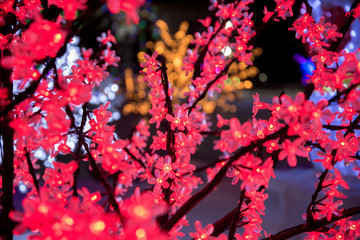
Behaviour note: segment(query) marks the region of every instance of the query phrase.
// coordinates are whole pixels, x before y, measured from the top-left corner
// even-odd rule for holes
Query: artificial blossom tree
[[[263,22],[255,27],[250,10],[254,0],[211,0],[208,18],[198,20],[204,27],[203,33],[196,33],[192,42],[193,46],[182,60],[182,68],[191,78],[185,100],[175,105],[174,89],[168,78],[165,59],[156,52],[144,56],[145,61],[141,64],[143,80],[148,85],[151,104],[148,121],[140,120],[127,139],[119,139],[109,120],[112,114],[107,103],[94,109],[89,106],[93,89],[110,76],[108,69],[122,63],[114,50],[116,39],[109,30],[98,38],[99,47],[95,49],[81,49],[81,55],[68,69],[58,62],[67,51],[68,45],[87,23],[88,17],[105,4],[111,13],[125,12],[127,21],[135,23],[139,22],[138,11],[145,0],[48,0],[0,0],[0,21],[1,79],[0,94],[1,150],[1,235],[4,240],[31,231],[29,239],[182,239],[184,226],[195,225],[195,231],[186,236],[196,239],[284,239],[307,232],[306,239],[357,239],[360,235],[360,223],[356,217],[360,212],[360,205],[345,209],[340,206],[345,195],[342,190],[349,187],[337,167],[344,163],[358,172],[360,141],[358,134],[360,115],[360,51],[348,52],[340,50],[339,45],[352,22],[360,15],[359,0],[355,1],[346,15],[342,26],[338,27],[322,18],[317,23],[312,16],[312,7],[306,0],[302,1],[305,11],[299,15],[289,30],[307,46],[316,68],[309,77],[307,87],[293,98],[283,93],[274,97],[272,103],[260,102],[261,95],[254,94],[253,114],[248,121],[242,123],[235,117],[227,119],[218,114],[214,123],[198,104],[207,96],[216,96],[228,78],[227,73],[231,65],[236,62],[252,65],[252,44],[261,31],[269,25],[293,15],[294,0],[274,0],[274,9],[263,8]],[[324,170],[318,173],[313,195],[308,201],[303,224],[292,226],[278,233],[266,233],[261,226],[270,179],[275,177],[277,162],[286,160],[291,167],[296,167],[298,157],[309,157],[310,152],[316,152]],[[232,178],[232,184],[237,185],[240,195],[237,207],[214,223],[189,222],[185,216],[211,192],[215,190],[224,177]],[[216,136],[212,149],[222,153],[219,159],[210,159],[206,169],[197,169],[193,161],[193,156],[208,136]],[[90,171],[102,187],[95,192],[79,184],[80,171]],[[25,185],[28,192],[22,203],[22,209],[14,209],[13,193],[20,184]],[[36,153],[39,149],[46,152],[54,161],[47,167],[38,159]],[[256,119],[258,111],[269,111],[269,119]],[[201,179],[198,175],[201,170],[206,170],[207,179]],[[322,95],[321,99],[311,100],[314,93]],[[147,187],[142,189],[135,186],[142,181]],[[231,48],[232,53],[224,55],[224,48]],[[72,160],[61,161],[60,154]],[[80,169],[80,164],[87,164],[88,169]],[[73,147],[69,142],[70,138],[77,142]],[[157,130],[153,135],[150,126]],[[331,106],[339,106],[335,112]]]

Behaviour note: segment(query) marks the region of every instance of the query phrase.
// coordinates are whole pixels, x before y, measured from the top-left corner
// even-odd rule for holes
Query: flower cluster
[[[22,204],[25,213],[15,212],[10,213],[12,220],[22,222],[14,230],[14,234],[21,234],[28,229],[34,232],[38,231],[41,235],[36,234],[31,237],[35,239],[46,239],[50,237],[54,239],[61,239],[65,238],[74,239],[82,239],[86,238],[93,239],[98,239],[100,236],[109,239],[116,239],[117,229],[120,223],[118,219],[114,214],[105,212],[103,208],[90,199],[85,197],[82,200],[78,198],[73,198],[67,204],[56,196],[49,195],[47,188],[41,188],[38,198],[25,198]]]

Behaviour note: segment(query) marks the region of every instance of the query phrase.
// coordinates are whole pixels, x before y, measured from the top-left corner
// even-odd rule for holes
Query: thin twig
[[[228,237],[229,240],[233,240],[234,238],[238,223],[238,222],[240,215],[240,211],[245,195],[245,189],[241,191],[240,195],[240,199],[236,210],[233,216],[230,226],[229,230]]]
[[[36,189],[38,194],[39,194],[39,182],[37,178],[36,177],[33,165],[31,159],[30,152],[25,148],[24,147],[25,155],[27,161],[29,172],[33,180],[33,183]]]
[[[162,64],[160,68],[161,72],[162,84],[164,89],[166,105],[168,110],[168,114],[173,115],[172,104],[171,97],[170,99],[169,92],[169,82],[166,70],[167,70],[165,60],[165,58],[161,58]],[[175,154],[173,148],[174,143],[175,139],[174,132],[171,128],[171,124],[168,124],[167,137],[166,148],[169,156],[171,156],[173,163],[175,160]]]
[[[133,154],[132,154],[128,148],[126,147],[122,149],[126,152],[126,153],[130,155],[131,158],[137,162],[145,169],[146,169],[146,167],[144,163]]]
[[[73,188],[73,196],[78,196],[77,187],[77,179],[79,175],[80,171],[81,156],[81,152],[82,144],[78,143],[78,144],[75,155],[76,157],[76,161],[78,165],[78,167],[75,171],[73,177],[74,175],[74,180],[72,188]],[[82,112],[82,117],[80,127],[78,131],[79,134],[83,135],[84,128],[86,123],[87,115],[87,107],[88,103],[86,103],[82,106],[83,114]]]

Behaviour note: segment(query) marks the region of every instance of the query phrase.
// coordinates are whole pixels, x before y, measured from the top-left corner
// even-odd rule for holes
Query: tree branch
[[[77,179],[79,175],[80,171],[81,155],[81,151],[82,145],[79,141],[75,155],[76,157],[76,161],[78,165],[78,167],[75,171],[73,177],[74,175],[74,180],[72,188],[73,188],[73,196],[78,196],[77,187]],[[85,103],[82,107],[83,112],[82,115],[81,123],[78,132],[79,134],[83,135],[84,128],[86,123],[87,115],[87,107],[88,103]]]
[[[229,240],[233,240],[234,238],[235,233],[237,228],[238,220],[239,220],[241,207],[245,196],[245,189],[241,191],[240,195],[240,199],[236,210],[233,215],[229,230],[228,237]]]
[[[183,204],[173,216],[162,226],[162,230],[168,231],[172,229],[175,224],[188,212],[204,198],[219,184],[226,173],[228,168],[232,165],[233,162],[246,153],[251,151],[260,145],[270,140],[275,139],[281,136],[286,134],[289,127],[285,126],[272,134],[269,135],[263,139],[256,140],[252,142],[247,146],[242,148],[236,153],[228,159],[227,163],[223,166],[215,176],[212,181],[211,181],[201,190],[195,194]]]
[[[339,216],[333,215],[330,221],[328,221],[325,216],[323,219],[317,220],[312,221],[314,222],[308,223],[300,224],[284,230],[272,236],[268,237],[262,240],[274,240],[287,239],[302,233],[314,231],[336,221],[353,216],[354,215],[360,214],[360,207],[354,207],[343,211],[341,216]]]
[[[24,148],[25,154],[26,159],[27,161],[29,172],[32,177],[33,181],[33,183],[36,189],[38,194],[39,194],[39,182],[37,178],[36,177],[33,165],[31,160],[30,153],[26,148]]]

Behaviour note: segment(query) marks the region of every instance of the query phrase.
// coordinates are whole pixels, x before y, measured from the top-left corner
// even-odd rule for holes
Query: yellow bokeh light
[[[174,62],[174,66],[176,67],[180,67],[182,63],[181,59],[179,58],[175,58],[173,64]]]
[[[144,56],[145,52],[139,52],[137,55],[138,61],[141,63],[145,61]]]
[[[185,32],[183,31],[179,31],[175,34],[175,38],[178,39],[183,39],[181,38],[185,37]]]
[[[159,52],[158,53],[158,54],[162,54],[163,53],[165,49],[161,46],[159,46],[155,48],[155,51]]]
[[[147,41],[145,47],[150,49],[153,48],[154,44],[152,41]]]
[[[243,82],[239,82],[237,86],[238,89],[243,89],[244,87],[244,83]]]
[[[244,87],[247,89],[251,89],[253,86],[252,82],[248,80],[245,80],[244,83]]]
[[[239,78],[241,79],[245,79],[249,76],[248,75],[246,71],[241,71],[239,74]]]
[[[138,93],[138,96],[141,98],[145,98],[146,96],[146,92],[144,90],[140,90]]]
[[[203,102],[202,105],[203,110],[208,114],[212,113],[214,112],[216,107],[216,103],[214,102]]]
[[[247,65],[246,66],[245,62],[242,61],[238,63],[238,66],[239,70],[242,70],[246,69]]]

